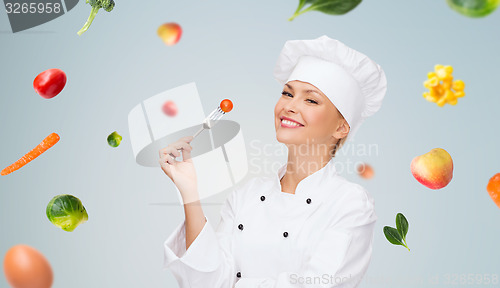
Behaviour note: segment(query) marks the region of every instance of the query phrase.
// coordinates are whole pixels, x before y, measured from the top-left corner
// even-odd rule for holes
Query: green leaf
[[[389,242],[395,245],[400,245],[405,246],[403,242],[403,240],[397,229],[393,228],[394,227],[385,226],[383,229],[383,231],[386,237]]]
[[[310,1],[308,0],[299,0],[299,5],[296,12],[301,10],[304,5]]]
[[[405,241],[409,226],[408,222],[404,215],[402,213],[398,213],[396,217],[396,222],[397,230],[402,237],[403,241]]]
[[[347,13],[354,9],[356,6],[362,2],[362,0],[307,0],[308,3],[311,3],[310,9],[322,12],[327,14],[334,15],[342,15]]]
[[[304,13],[314,10],[322,12],[327,14],[334,15],[340,15],[345,14],[355,8],[358,4],[362,2],[362,0],[300,0],[299,5],[293,16],[287,20],[291,21],[296,17]],[[306,4],[310,4],[310,6],[303,10],[301,10]]]
[[[307,2],[309,0],[299,0],[299,4],[295,12],[294,11],[294,15],[287,20],[291,21],[297,16],[301,14],[300,11]]]

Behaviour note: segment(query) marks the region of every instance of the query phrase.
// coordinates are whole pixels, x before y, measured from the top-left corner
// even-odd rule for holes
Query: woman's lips
[[[298,124],[294,122],[284,119],[282,120],[281,121],[281,127],[288,128],[299,128],[304,126],[299,124]]]

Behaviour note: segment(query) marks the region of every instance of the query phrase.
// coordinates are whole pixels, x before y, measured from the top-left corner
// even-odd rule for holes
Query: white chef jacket
[[[280,181],[286,171],[286,163],[271,177],[255,177],[230,193],[221,209],[221,219],[215,231],[208,219],[200,233],[186,252],[185,220],[179,225],[164,243],[164,270],[169,268],[181,287],[226,288],[269,288],[330,287],[346,288],[357,287],[366,271],[371,258],[374,225],[377,219],[374,209],[374,201],[370,194],[360,185],[350,182],[338,175],[332,159],[324,167],[300,181],[294,194],[282,192]]]

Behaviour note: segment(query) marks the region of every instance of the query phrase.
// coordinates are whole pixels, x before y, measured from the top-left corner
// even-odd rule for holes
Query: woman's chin
[[[282,133],[278,132],[276,135],[276,138],[278,142],[285,144],[299,144],[304,142],[299,140],[301,139],[296,136],[298,135],[283,135],[286,133]]]

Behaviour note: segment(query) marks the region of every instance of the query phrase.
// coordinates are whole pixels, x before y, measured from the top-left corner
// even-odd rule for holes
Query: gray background
[[[128,136],[127,115],[132,107],[161,91],[195,81],[207,114],[224,98],[231,98],[236,108],[226,117],[241,124],[252,166],[248,177],[259,176],[271,164],[286,161],[275,138],[273,108],[282,90],[271,74],[285,40],[314,38],[327,34],[368,55],[384,68],[389,80],[388,94],[381,110],[365,122],[348,150],[340,151],[338,163],[366,161],[375,167],[376,177],[365,181],[346,169],[341,175],[366,187],[376,200],[377,220],[372,261],[361,287],[451,287],[452,277],[500,274],[500,212],[485,190],[489,178],[500,171],[498,141],[499,106],[498,85],[500,60],[499,11],[483,19],[470,19],[453,12],[443,0],[401,1],[365,1],[346,16],[333,16],[311,11],[288,22],[299,1],[118,1],[111,14],[101,10],[89,30],[79,37],[76,33],[84,24],[90,12],[90,6],[81,1],[72,11],[46,24],[12,35],[6,13],[0,12],[1,73],[0,84],[0,166],[7,167],[53,131],[62,137],[58,144],[22,169],[0,179],[0,254],[1,258],[11,246],[22,243],[34,246],[48,258],[54,271],[54,287],[177,287],[171,272],[162,270],[164,240],[184,218],[182,206],[165,204],[178,202],[173,185],[160,169],[141,167],[135,163]],[[445,148],[451,155],[455,165],[453,181],[443,189],[435,191],[420,185],[412,176],[409,168],[412,158],[437,147]],[[454,106],[439,107],[421,97],[427,73],[438,63],[453,65],[455,77],[466,81],[466,95]],[[45,207],[53,196],[66,193],[80,197],[89,214],[89,221],[70,233],[53,226],[45,217]],[[68,82],[62,93],[49,101],[34,93],[32,83],[37,74],[49,68],[59,68],[67,72]],[[411,224],[407,238],[411,252],[400,246],[393,246],[385,238],[382,231],[384,225],[394,226],[397,212],[403,212]],[[181,41],[174,47],[166,47],[156,35],[157,26],[165,22],[179,22],[185,30]],[[205,201],[204,211],[213,222],[218,222],[221,205],[227,195],[227,191]],[[116,130],[125,138],[116,150],[107,145],[106,136]],[[356,146],[375,144],[379,152],[362,155]],[[260,148],[267,144],[273,147],[271,156],[260,155]],[[476,285],[454,285],[473,287],[494,287],[474,281]],[[8,285],[0,272],[0,288]]]

